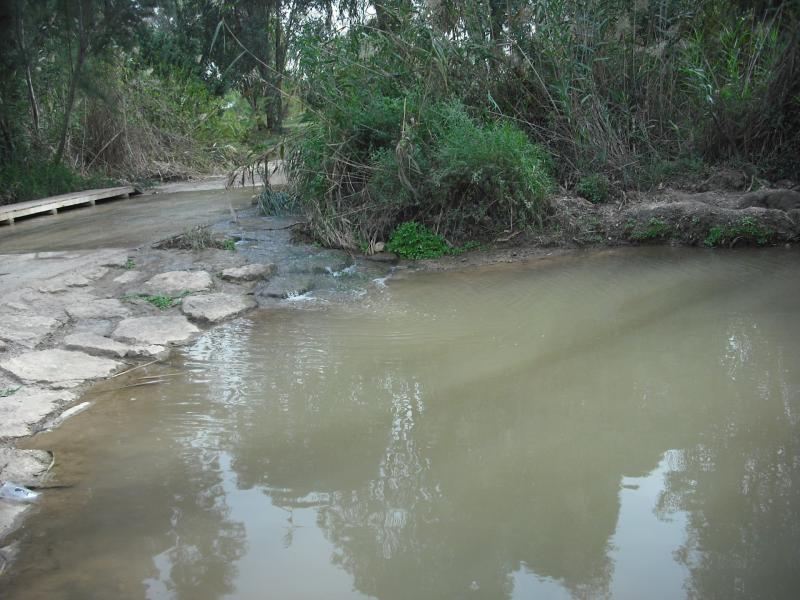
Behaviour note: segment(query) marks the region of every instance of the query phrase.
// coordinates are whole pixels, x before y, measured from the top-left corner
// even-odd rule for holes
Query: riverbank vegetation
[[[169,178],[244,163],[257,166],[280,156],[287,160],[293,206],[308,217],[312,235],[325,244],[351,248],[372,247],[405,222],[418,222],[449,242],[492,239],[547,222],[553,210],[548,198],[559,186],[598,204],[621,197],[627,190],[650,189],[675,179],[702,179],[711,165],[728,165],[768,179],[800,178],[800,7],[796,1],[648,0],[543,0],[539,1],[385,0],[376,3],[326,0],[285,0],[222,2],[216,0],[28,2],[17,0],[5,19],[0,94],[0,177],[5,201],[43,191],[16,174],[68,168],[80,177]]]

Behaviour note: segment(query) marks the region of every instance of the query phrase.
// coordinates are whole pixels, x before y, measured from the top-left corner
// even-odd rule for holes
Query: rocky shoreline
[[[31,436],[56,426],[89,406],[81,400],[84,391],[96,382],[123,375],[121,383],[141,372],[136,369],[167,359],[176,348],[190,343],[213,326],[259,307],[270,308],[314,290],[320,294],[340,294],[349,287],[342,282],[349,279],[361,287],[387,272],[389,266],[362,260],[357,277],[354,259],[346,253],[291,242],[291,219],[271,219],[257,215],[255,208],[235,215],[235,221],[225,220],[202,232],[210,246],[186,250],[169,239],[135,248],[26,253],[1,255],[0,300],[0,479],[35,490],[54,486],[51,468],[55,458],[48,451],[21,448]],[[19,527],[30,504],[0,499],[0,569],[13,554],[13,546],[3,547],[3,540]]]
[[[4,257],[3,268],[19,275],[16,283],[5,281],[0,311],[0,397],[0,479],[35,489],[42,486],[53,459],[46,451],[16,449],[20,441],[64,420],[90,383],[119,374],[143,364],[166,359],[174,347],[188,343],[208,327],[258,306],[252,290],[275,272],[274,264],[250,264],[242,255],[222,250],[205,250],[198,256],[186,256],[187,252],[102,250],[83,252],[45,252]],[[0,500],[0,540],[16,528],[28,505]],[[192,270],[179,270],[186,263],[192,263]]]

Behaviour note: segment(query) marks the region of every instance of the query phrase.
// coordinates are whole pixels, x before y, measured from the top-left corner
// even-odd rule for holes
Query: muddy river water
[[[161,384],[120,389],[118,378],[88,393],[95,406],[32,442],[32,446],[55,450],[58,481],[71,486],[50,490],[18,536],[21,557],[0,584],[2,598],[344,599],[513,598],[798,598],[800,591],[800,257],[794,250],[735,251],[647,248],[604,252],[445,273],[400,273],[384,286],[372,284],[360,302],[310,301],[256,313],[211,331],[165,365],[147,368],[147,376],[165,374]]]

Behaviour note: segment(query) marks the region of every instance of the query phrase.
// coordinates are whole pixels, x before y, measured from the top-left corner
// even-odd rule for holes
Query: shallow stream
[[[55,450],[57,481],[71,487],[50,490],[18,536],[21,557],[0,584],[2,598],[379,599],[478,598],[798,598],[800,587],[800,254],[789,250],[715,252],[689,249],[648,248],[585,254],[444,273],[400,273],[355,301],[305,301],[259,312],[209,332],[166,364],[103,383],[86,396],[94,405],[53,432],[36,437],[32,446]],[[153,375],[164,375],[162,384],[125,388]]]

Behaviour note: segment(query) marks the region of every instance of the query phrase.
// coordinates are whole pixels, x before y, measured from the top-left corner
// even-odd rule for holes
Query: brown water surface
[[[105,391],[136,380],[106,382],[88,395],[96,405],[34,443],[56,452],[58,479],[75,487],[50,490],[19,537],[22,556],[0,586],[2,598],[381,599],[474,598],[800,598],[800,257],[795,251],[713,252],[683,249],[644,249],[601,253],[450,273],[401,275],[356,303],[303,302],[303,308],[266,311],[211,331],[169,364],[147,373],[172,375],[159,385]]]

